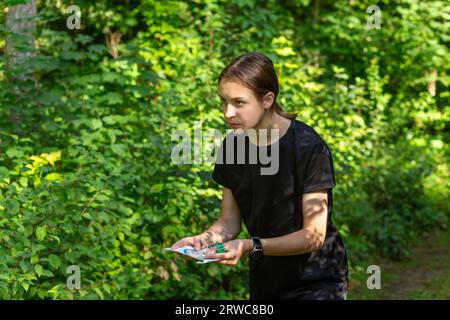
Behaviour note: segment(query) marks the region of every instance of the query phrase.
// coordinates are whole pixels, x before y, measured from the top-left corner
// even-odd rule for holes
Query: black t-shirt
[[[232,132],[226,136],[218,152],[212,178],[218,183],[231,190],[236,201],[244,223],[250,235],[265,238],[277,237],[301,230],[303,222],[303,214],[300,202],[302,194],[328,189],[328,219],[325,243],[319,251],[305,254],[288,256],[264,256],[259,259],[250,259],[250,299],[278,298],[283,299],[340,299],[346,296],[348,278],[347,257],[343,242],[336,228],[332,222],[332,209],[333,203],[332,188],[336,186],[332,157],[327,145],[313,129],[301,121],[291,119],[291,125],[285,134],[271,146],[255,146],[244,133],[239,135]],[[279,156],[278,167],[275,163],[277,151]],[[266,170],[264,175],[262,169]]]

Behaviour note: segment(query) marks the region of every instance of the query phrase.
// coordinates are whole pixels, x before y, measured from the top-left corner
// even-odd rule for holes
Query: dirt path
[[[357,281],[351,280],[349,295],[349,299],[394,299],[398,300],[411,299],[450,299],[450,232],[447,230],[431,236],[424,239],[421,244],[412,249],[410,257],[407,261],[395,262],[387,260],[382,260],[379,264],[381,271],[381,290],[371,290],[367,289],[365,281]]]

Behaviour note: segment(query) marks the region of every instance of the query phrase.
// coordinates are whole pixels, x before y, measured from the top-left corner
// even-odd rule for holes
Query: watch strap
[[[256,252],[261,252],[262,254],[263,250],[261,241],[259,237],[251,237],[251,238],[253,245],[252,249],[249,253],[248,256],[249,256]]]

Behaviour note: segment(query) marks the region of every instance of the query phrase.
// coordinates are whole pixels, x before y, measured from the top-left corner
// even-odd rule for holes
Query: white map
[[[171,251],[180,253],[184,255],[186,255],[195,259],[200,260],[196,263],[201,264],[208,263],[216,261],[218,261],[221,259],[205,259],[205,255],[209,252],[210,253],[214,253],[215,251],[210,248],[205,248],[200,250],[196,250],[191,246],[184,246],[174,250],[174,249],[170,248],[165,248],[166,251]]]

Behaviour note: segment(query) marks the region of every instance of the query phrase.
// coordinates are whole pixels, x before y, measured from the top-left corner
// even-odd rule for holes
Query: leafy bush
[[[313,126],[327,142],[333,153],[338,187],[334,191],[334,220],[344,237],[352,265],[357,269],[362,261],[375,253],[396,258],[408,256],[408,249],[421,234],[439,228],[448,228],[449,169],[448,140],[448,51],[443,51],[448,41],[444,26],[449,17],[439,15],[445,5],[438,1],[432,3],[383,1],[383,22],[381,30],[366,30],[368,0],[346,5],[339,2],[322,2],[318,13],[311,1],[266,1],[261,3],[244,1],[145,1],[125,7],[118,1],[100,1],[80,4],[82,15],[82,30],[65,30],[66,8],[60,1],[42,0],[38,4],[35,53],[19,66],[8,66],[8,55],[0,56],[0,265],[0,298],[7,299],[212,299],[247,298],[247,260],[232,269],[212,264],[200,266],[162,250],[183,236],[200,233],[219,215],[221,190],[211,179],[212,164],[203,162],[177,166],[169,161],[174,143],[171,133],[182,128],[194,137],[194,122],[201,122],[203,129],[225,129],[217,95],[216,77],[228,60],[240,53],[253,50],[265,52],[274,60],[281,86],[280,101],[286,110],[299,113],[299,119]],[[69,290],[66,286],[69,265],[80,265],[82,290]],[[116,58],[112,57],[104,36],[118,31],[123,33]],[[435,97],[427,93],[428,70],[439,69]],[[6,36],[10,30],[4,25],[6,9],[0,7],[1,33]],[[25,69],[32,77],[16,78]]]

